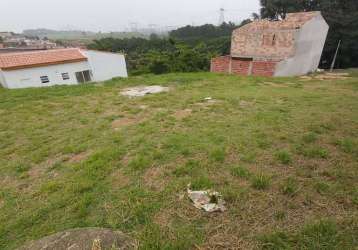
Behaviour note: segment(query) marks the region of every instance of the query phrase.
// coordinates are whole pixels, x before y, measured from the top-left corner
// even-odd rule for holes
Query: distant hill
[[[105,38],[109,37],[116,38],[121,38],[142,37],[146,37],[143,34],[134,32],[107,32],[109,33],[96,32],[76,30],[66,31],[68,30],[61,30],[41,29],[30,29],[22,31],[25,36],[44,38],[47,38],[53,40],[92,40]]]

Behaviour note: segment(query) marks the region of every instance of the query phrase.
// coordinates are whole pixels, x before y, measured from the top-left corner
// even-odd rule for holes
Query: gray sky
[[[156,24],[162,26],[179,26],[187,24],[192,24],[197,25],[207,23],[218,23],[219,17],[219,9],[223,7],[228,10],[225,12],[226,21],[233,21],[238,22],[243,19],[249,17],[252,12],[257,12],[259,8],[259,0],[62,0],[58,1],[52,0],[1,0],[0,7],[1,11],[0,18],[0,31],[9,30],[18,32],[24,29],[33,28],[74,29],[80,29],[98,31],[114,31],[123,30],[129,27],[129,23],[138,23],[139,26],[146,27],[150,24]]]

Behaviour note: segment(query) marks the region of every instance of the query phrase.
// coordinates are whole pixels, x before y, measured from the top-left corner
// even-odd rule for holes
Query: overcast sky
[[[259,8],[259,0],[62,0],[58,1],[52,0],[0,0],[0,31],[8,30],[18,32],[24,29],[35,28],[68,29],[78,29],[98,31],[119,31],[129,27],[129,23],[137,23],[141,27],[147,27],[151,24],[163,26],[179,26],[187,24],[191,24],[198,25],[206,23],[212,23],[217,24],[219,20],[219,9],[222,7],[227,10],[225,14],[226,21],[233,21],[238,22],[243,19],[249,17],[252,12],[257,12]]]

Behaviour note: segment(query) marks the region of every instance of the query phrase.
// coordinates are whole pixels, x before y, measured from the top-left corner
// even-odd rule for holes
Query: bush
[[[169,67],[166,62],[162,61],[152,61],[149,67],[150,72],[156,74],[161,74],[168,73],[169,71]]]

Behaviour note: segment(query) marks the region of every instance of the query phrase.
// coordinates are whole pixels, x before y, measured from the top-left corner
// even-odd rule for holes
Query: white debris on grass
[[[122,95],[130,97],[141,97],[150,94],[155,94],[163,92],[168,92],[169,90],[169,88],[156,85],[152,86],[143,86],[130,88],[124,89],[121,93]]]
[[[190,189],[190,185],[188,185],[188,187],[187,192],[188,196],[193,203],[196,208],[201,209],[202,209],[207,212],[222,212],[226,211],[225,202],[222,198],[220,194],[220,193],[211,190],[199,191],[193,191]]]

